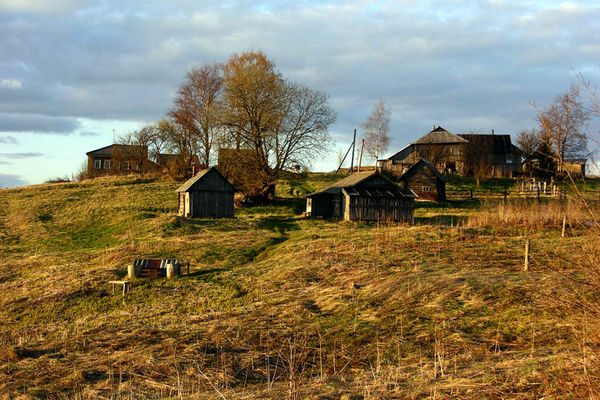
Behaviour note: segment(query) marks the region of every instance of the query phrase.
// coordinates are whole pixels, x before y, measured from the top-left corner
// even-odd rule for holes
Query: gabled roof
[[[388,178],[376,171],[366,171],[364,172],[358,172],[351,175],[338,181],[321,191],[306,195],[307,198],[322,194],[337,194],[343,191],[350,195],[359,195],[362,193],[367,193],[374,192],[370,195],[376,194],[375,195],[379,194],[385,197],[397,196],[404,197],[416,197],[412,191],[406,191]],[[388,184],[384,187],[371,189],[355,188],[360,184],[376,176],[382,178]]]
[[[459,136],[465,139],[472,144],[486,150],[489,154],[507,154],[515,152],[516,146],[512,146],[510,134],[460,134]]]
[[[401,181],[405,179],[411,174],[418,168],[422,165],[426,166],[427,167],[433,172],[435,176],[443,182],[447,182],[446,178],[428,161],[422,158],[419,159],[419,160],[405,171],[399,179]]]
[[[414,146],[413,144],[409,144],[391,156],[385,159],[377,160],[380,161],[385,161],[399,158],[403,159],[405,158],[414,151]]]
[[[434,129],[413,143],[414,144],[442,144],[463,143],[467,143],[467,141],[461,137],[450,132],[439,126]]]
[[[211,167],[200,171],[194,176],[187,181],[176,190],[176,192],[185,192],[189,190],[195,183],[201,180],[208,174],[212,171],[212,172],[217,174],[232,187],[235,192],[236,189],[215,167]]]

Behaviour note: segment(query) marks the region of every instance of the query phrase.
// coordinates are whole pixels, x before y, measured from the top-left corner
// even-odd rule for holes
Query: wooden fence
[[[566,189],[559,188],[555,188],[551,190],[522,191],[517,189],[492,190],[476,189],[470,188],[472,189],[462,189],[446,190],[446,196],[447,200],[466,200],[489,199],[527,199],[567,199],[567,193]],[[600,191],[598,195],[600,197]]]

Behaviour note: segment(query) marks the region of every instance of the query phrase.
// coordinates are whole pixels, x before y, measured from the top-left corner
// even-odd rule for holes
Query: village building
[[[214,167],[212,167],[201,171],[187,181],[176,190],[178,194],[178,214],[186,218],[234,218],[234,194],[236,190],[232,184]]]
[[[445,189],[447,180],[444,177],[431,163],[424,159],[420,159],[401,175],[397,179],[404,188],[410,190],[417,195],[419,200],[429,200],[439,202],[446,200],[446,191]]]
[[[321,191],[307,195],[306,214],[312,217],[337,218],[352,221],[413,221],[415,193],[401,187],[377,171],[355,173],[335,183]]]
[[[148,159],[148,150],[147,146],[117,144],[113,144],[86,153],[87,157],[87,175],[91,178],[110,175],[122,175],[129,174],[133,172],[148,172],[157,170],[157,165]]]
[[[156,162],[163,174],[167,174],[174,178],[182,178],[194,176],[199,171],[206,168],[206,165],[201,165],[197,155],[183,154],[156,154]]]
[[[441,172],[448,174],[456,173],[462,175],[473,175],[473,165],[485,163],[488,167],[486,171],[486,176],[509,177],[521,168],[520,151],[516,146],[512,145],[510,135],[486,134],[464,134],[456,135],[438,126],[424,136],[399,151],[387,159],[378,160],[378,167],[383,171],[401,175],[413,165],[422,158],[428,161]]]

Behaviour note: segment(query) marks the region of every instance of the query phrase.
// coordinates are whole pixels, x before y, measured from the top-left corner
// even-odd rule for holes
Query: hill
[[[279,198],[269,205],[241,207],[233,220],[185,220],[176,216],[175,183],[133,178],[105,178],[79,183],[43,185],[0,191],[0,393],[45,398],[302,398],[329,399],[414,398],[532,398],[588,395],[598,374],[588,333],[597,327],[591,314],[573,306],[564,302],[565,279],[584,273],[569,262],[575,248],[585,248],[598,241],[574,206],[553,203],[483,204],[472,202],[418,205],[415,226],[354,223],[305,219],[301,215],[305,201],[297,196],[322,188],[336,177],[314,174],[307,178],[289,178],[279,186]],[[125,274],[127,265],[137,256],[177,258],[191,263],[190,273],[176,279],[134,280],[130,294],[113,293],[107,282]],[[532,239],[531,270],[522,271],[524,237]],[[574,222],[566,238],[561,238],[561,218],[565,211]]]

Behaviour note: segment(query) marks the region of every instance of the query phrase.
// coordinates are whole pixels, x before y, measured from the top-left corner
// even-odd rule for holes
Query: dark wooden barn
[[[404,189],[376,171],[368,171],[353,174],[335,183],[322,191],[307,195],[306,214],[312,217],[337,218],[347,220],[386,221],[413,221],[415,194],[408,189]]]
[[[187,218],[234,218],[234,196],[235,188],[229,182],[215,167],[212,167],[201,171],[190,179],[177,189],[179,202],[178,209],[178,214]]]
[[[398,178],[404,188],[409,189],[417,195],[420,200],[431,200],[437,202],[446,201],[446,193],[445,189],[446,181],[444,177],[431,163],[424,159],[420,159],[407,170]]]

